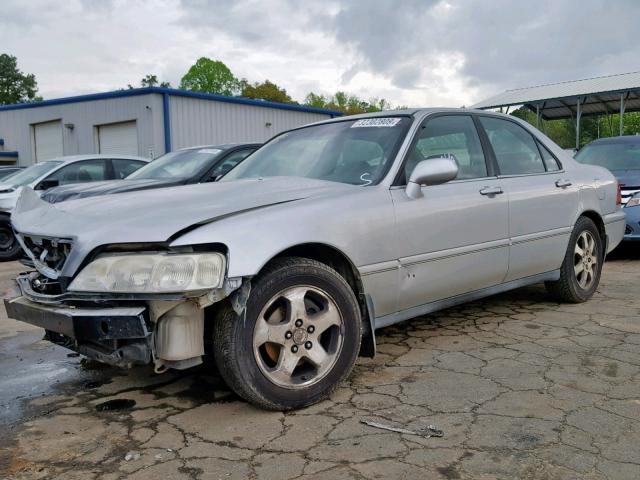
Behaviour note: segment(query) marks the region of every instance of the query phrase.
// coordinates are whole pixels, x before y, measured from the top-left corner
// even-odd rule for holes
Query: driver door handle
[[[502,188],[498,186],[488,186],[483,188],[478,192],[482,195],[488,196],[502,194],[503,192]]]
[[[555,182],[556,187],[560,188],[564,188],[568,187],[572,185],[572,182],[566,179],[560,179]]]

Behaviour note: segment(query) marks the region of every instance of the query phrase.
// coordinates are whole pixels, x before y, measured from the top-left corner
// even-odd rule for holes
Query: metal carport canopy
[[[576,146],[579,147],[579,124],[581,116],[604,115],[636,111],[640,111],[640,72],[620,74],[509,90],[473,105],[472,108],[483,109],[491,109],[522,105],[536,113],[538,118],[548,120],[572,118],[576,120]],[[620,117],[620,135],[624,130],[623,115]]]

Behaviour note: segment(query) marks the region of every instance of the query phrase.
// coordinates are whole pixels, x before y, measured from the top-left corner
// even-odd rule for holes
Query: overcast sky
[[[640,70],[640,42],[638,36],[640,1],[559,0],[445,0],[402,0],[319,1],[273,0],[166,0],[132,1],[110,0],[3,0],[0,15],[0,52],[18,56],[19,68],[36,76],[41,94],[46,98],[112,90],[136,83],[147,73],[153,73],[177,86],[182,75],[201,55],[224,61],[237,76],[254,81],[270,80],[285,88],[296,100],[303,100],[307,92],[332,93],[339,89],[367,98],[384,97],[395,105],[424,106],[465,106],[506,89]]]

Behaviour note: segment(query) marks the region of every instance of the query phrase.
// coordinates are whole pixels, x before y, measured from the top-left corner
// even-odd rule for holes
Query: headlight
[[[627,205],[626,203],[625,208],[632,207],[640,205],[640,196],[637,195],[628,200]]]
[[[138,254],[106,256],[98,258],[85,267],[70,284],[69,290],[74,291],[126,293],[173,293],[218,288],[222,286],[225,270],[225,257],[219,253],[195,253],[193,254]]]

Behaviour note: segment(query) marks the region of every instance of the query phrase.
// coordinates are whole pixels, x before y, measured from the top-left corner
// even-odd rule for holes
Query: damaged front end
[[[223,266],[227,259],[220,253],[211,254],[158,252],[101,255],[92,261],[73,279],[60,276],[62,257],[72,243],[54,239],[21,237],[28,256],[39,270],[20,275],[16,280],[18,289],[14,298],[4,300],[8,317],[45,328],[45,339],[98,361],[120,367],[153,364],[156,372],[163,372],[169,368],[184,369],[200,364],[205,351],[204,327],[205,309],[230,296],[234,308],[243,308],[246,301],[242,279],[226,279],[223,268],[220,273],[220,281],[212,288],[193,289],[181,292],[163,291],[161,280],[166,280],[166,272],[186,274],[176,266],[176,259],[217,255],[222,258]],[[149,283],[159,293],[146,291],[142,288],[145,272]],[[195,264],[191,276],[195,278],[206,263]],[[151,255],[157,261],[149,269],[149,262],[143,264]],[[93,286],[95,291],[86,291]],[[171,286],[164,285],[165,291]]]

